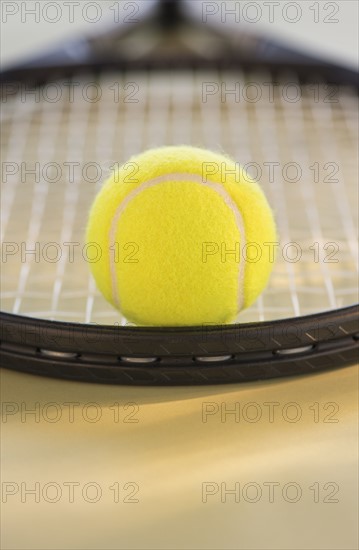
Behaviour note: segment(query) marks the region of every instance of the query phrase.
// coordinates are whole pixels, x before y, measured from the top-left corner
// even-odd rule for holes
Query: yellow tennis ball
[[[259,185],[249,177],[239,165],[229,158],[213,152],[187,146],[174,146],[150,150],[132,158],[125,164],[114,171],[97,196],[91,209],[87,230],[87,242],[98,248],[97,260],[91,263],[92,272],[99,288],[107,300],[122,312],[128,320],[139,325],[172,326],[231,322],[240,310],[251,305],[266,285],[273,265],[273,244],[276,240],[276,229],[271,209]]]

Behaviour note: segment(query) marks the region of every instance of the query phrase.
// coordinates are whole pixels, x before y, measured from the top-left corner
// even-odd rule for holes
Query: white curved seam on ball
[[[214,190],[223,198],[225,203],[231,210],[235,217],[237,227],[240,233],[242,249],[244,249],[246,242],[245,226],[241,212],[236,204],[221,184],[216,183],[209,181],[204,182],[202,178],[196,174],[184,173],[175,173],[173,174],[166,174],[143,183],[127,195],[116,210],[112,220],[109,237],[110,250],[115,244],[115,240],[118,222],[120,217],[125,209],[132,200],[144,190],[165,182],[174,181],[186,181],[198,183]],[[237,311],[241,311],[244,301],[244,287],[245,265],[244,260],[239,262],[238,285],[238,294]],[[110,269],[112,289],[112,294],[116,307],[121,311],[121,305],[118,288],[115,262],[110,260]]]

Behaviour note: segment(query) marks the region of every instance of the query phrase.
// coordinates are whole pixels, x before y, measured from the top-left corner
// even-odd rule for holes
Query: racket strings
[[[308,314],[353,304],[358,300],[357,279],[358,263],[357,242],[358,136],[356,95],[354,90],[342,86],[331,98],[325,85],[314,88],[301,86],[294,75],[285,75],[271,88],[270,74],[241,73],[193,70],[178,72],[103,73],[98,77],[90,74],[73,78],[73,98],[65,93],[69,88],[58,82],[63,94],[57,102],[48,101],[45,95],[22,97],[20,92],[2,104],[2,157],[3,165],[1,215],[2,239],[2,309],[9,312],[58,320],[119,324],[127,322],[102,299],[89,274],[88,262],[95,259],[97,249],[84,246],[84,233],[88,211],[94,196],[113,166],[148,147],[186,143],[226,152],[245,166],[251,175],[259,180],[275,211],[280,237],[275,267],[268,288],[252,307],[240,315],[240,322],[265,321]],[[291,95],[295,92],[301,96],[295,101]]]

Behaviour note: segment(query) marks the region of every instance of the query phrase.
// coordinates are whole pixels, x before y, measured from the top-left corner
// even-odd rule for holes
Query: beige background
[[[357,420],[358,382],[357,368],[354,366],[322,374],[249,384],[195,388],[146,388],[103,386],[51,380],[3,370],[1,374],[2,401],[19,406],[19,412],[2,418],[2,489],[7,481],[17,483],[19,491],[2,504],[2,548],[7,549],[257,549],[357,549],[357,461],[358,429]],[[264,493],[258,502],[247,502],[243,496],[238,504],[231,495],[221,504],[220,493],[208,497],[207,503],[202,503],[202,486],[203,482],[225,483],[228,489],[234,488],[234,482],[259,484]],[[46,483],[55,482],[60,486],[59,501],[52,503],[45,501],[56,496],[51,490],[38,503],[20,487],[21,481],[29,488],[38,481],[42,492]],[[239,423],[234,416],[215,414],[202,421],[202,407],[205,402],[224,404],[229,409],[240,403]],[[109,489],[117,481],[121,489],[128,481],[138,484],[137,503],[122,503],[134,487],[120,490],[120,503],[114,503],[114,491]],[[100,501],[88,503],[81,494],[84,484],[96,482],[103,492]],[[282,496],[283,486],[290,482],[298,483],[303,494],[297,503],[287,502]],[[337,502],[325,503],[324,498],[329,497],[333,487],[324,487],[328,481],[338,485]],[[119,416],[115,422],[113,405],[117,402],[121,406],[134,401],[139,410],[118,408]],[[73,503],[69,503],[66,482],[78,482]],[[273,503],[269,502],[267,482],[278,482]],[[21,410],[37,408],[40,416],[37,423],[34,415],[21,416]],[[265,402],[276,402],[273,422],[269,422],[269,409]],[[314,502],[314,492],[308,488],[319,482],[319,503]],[[263,417],[256,422],[249,422],[255,413],[253,402]],[[68,402],[74,403],[74,421],[70,423]],[[137,423],[124,422],[125,416],[132,412]],[[318,402],[319,418],[314,419],[312,405]],[[45,408],[50,401],[56,403],[62,410]],[[95,423],[91,423],[97,410],[101,418]],[[296,422],[288,422],[300,413],[302,417]],[[85,406],[90,402],[97,403],[97,409]],[[249,491],[247,499],[255,499],[254,493]],[[95,498],[95,493],[89,490],[88,498]],[[296,498],[290,489],[287,498]],[[51,424],[57,413],[59,421]]]

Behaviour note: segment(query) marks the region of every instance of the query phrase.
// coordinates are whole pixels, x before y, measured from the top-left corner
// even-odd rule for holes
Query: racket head
[[[200,383],[245,380],[311,371],[315,353],[319,368],[354,361],[357,342],[357,262],[356,235],[358,220],[354,206],[357,202],[357,90],[341,72],[333,70],[331,80],[326,82],[327,66],[313,80],[313,63],[301,63],[289,72],[286,63],[271,62],[260,68],[264,62],[215,59],[199,66],[198,57],[176,69],[164,59],[134,63],[82,62],[77,65],[15,70],[2,75],[3,110],[2,141],[6,173],[3,182],[2,223],[4,270],[2,289],[3,365],[57,376],[122,383]],[[190,143],[229,153],[259,179],[275,211],[280,237],[280,252],[269,287],[252,308],[242,312],[234,325],[219,327],[212,324],[187,330],[131,328],[100,296],[89,273],[83,242],[87,213],[94,196],[113,165],[124,162],[134,153],[162,144]],[[91,336],[97,341],[94,349],[84,341],[69,342],[70,332],[88,334],[92,323],[99,326]],[[35,339],[15,336],[17,322],[28,335],[37,326],[42,328]],[[52,329],[68,336],[56,343]],[[107,347],[109,337],[117,344],[117,349]],[[295,336],[286,329],[293,325],[298,332]],[[20,359],[27,353],[27,364]],[[313,336],[313,324],[319,336]]]

